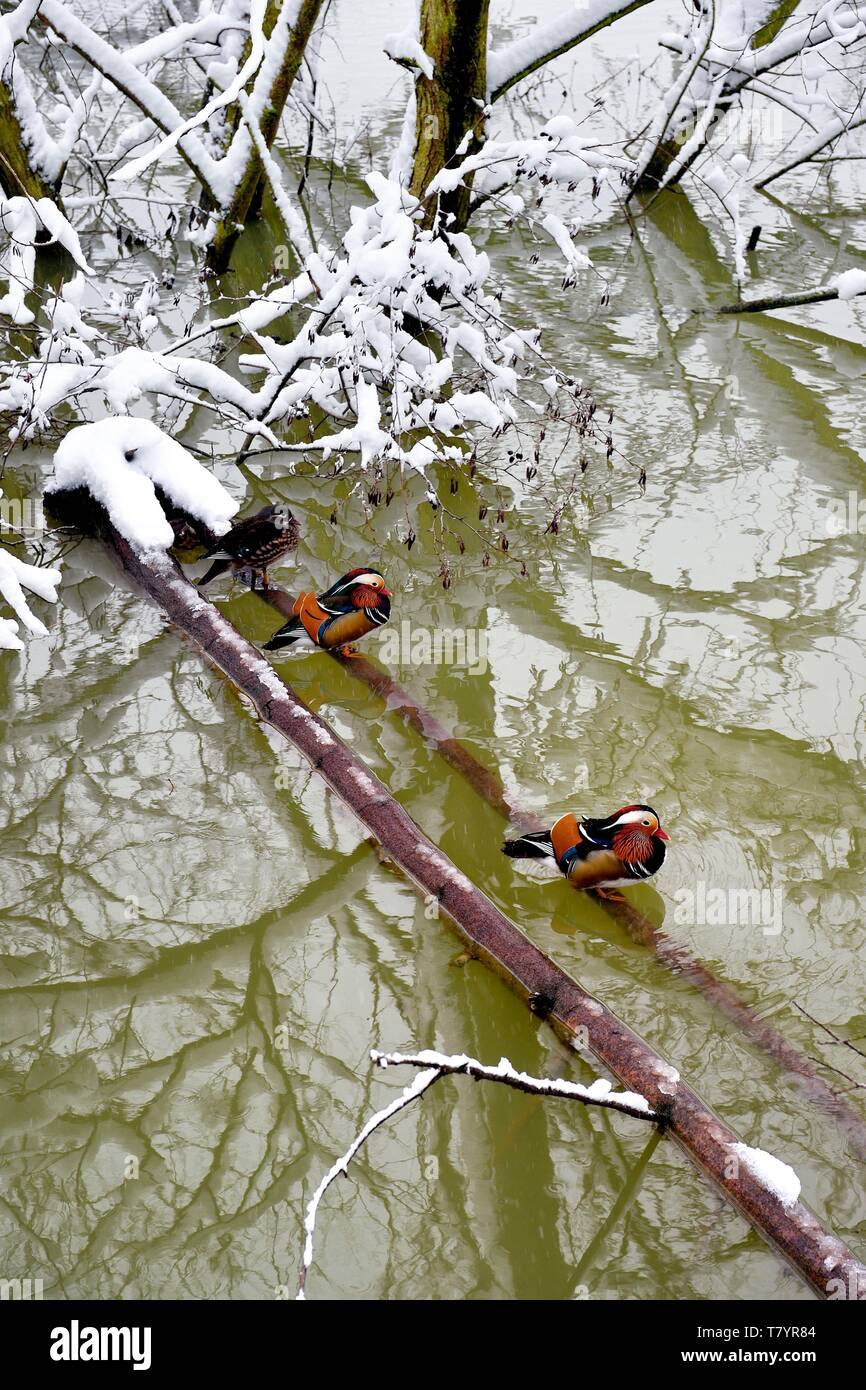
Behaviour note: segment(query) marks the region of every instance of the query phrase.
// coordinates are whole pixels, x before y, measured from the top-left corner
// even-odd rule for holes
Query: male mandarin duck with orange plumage
[[[633,804],[621,808],[606,819],[579,818],[572,812],[559,818],[549,831],[525,834],[504,843],[503,852],[510,858],[544,860],[555,865],[573,886],[582,889],[594,889],[602,896],[609,896],[608,890],[649,879],[659,870],[664,862],[669,837],[662,828],[657,814],[649,805]]]
[[[293,616],[265,645],[265,650],[279,650],[286,647],[312,645],[328,650],[338,650],[345,656],[355,655],[351,644],[389,622],[391,591],[386,588],[383,576],[375,570],[359,568],[347,573],[320,596],[310,592],[299,593],[293,607]]]

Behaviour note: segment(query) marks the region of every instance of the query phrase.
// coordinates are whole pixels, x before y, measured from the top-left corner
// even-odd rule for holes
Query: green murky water
[[[304,1202],[367,1115],[392,1099],[407,1077],[372,1073],[368,1050],[431,1046],[588,1081],[593,1074],[479,964],[455,965],[456,939],[378,858],[351,817],[292,751],[270,741],[227,687],[118,577],[92,545],[69,555],[50,635],[0,663],[0,798],[2,1274],[42,1279],[49,1297],[268,1298],[295,1281]],[[239,494],[289,497],[305,522],[297,582],[376,557],[387,569],[399,618],[423,628],[462,626],[486,634],[486,671],[397,662],[393,674],[535,810],[607,810],[633,799],[655,804],[674,840],[658,889],[635,899],[821,1068],[865,1115],[866,1063],[813,1020],[852,1040],[866,1033],[862,939],[864,695],[863,537],[826,533],[827,503],[863,488],[865,317],[852,305],[737,320],[697,312],[735,297],[729,257],[681,194],[667,194],[640,220],[638,241],[618,222],[589,238],[594,262],[613,277],[608,307],[590,290],[562,295],[553,254],[531,268],[517,240],[492,247],[515,312],[547,326],[549,348],[615,408],[616,444],[648,472],[645,494],[627,467],[594,462],[559,538],[542,534],[548,513],[535,491],[507,495],[511,562],[484,565],[472,537],[447,593],[427,528],[411,551],[349,510],[334,532],[327,491],[271,456],[253,489],[226,463],[221,475]],[[452,1079],[376,1138],[322,1207],[311,1298],[808,1298],[808,1293],[666,1141],[653,1147],[635,1122]],[[536,884],[499,855],[505,824],[438,756],[327,657],[287,662],[289,676],[457,864],[539,943],[673,1062],[742,1139],[791,1162],[820,1218],[862,1254],[866,1244],[865,1171],[838,1128],[691,988],[564,883]],[[814,191],[805,217],[762,199],[763,236],[751,270],[786,289],[817,282],[866,256],[862,201],[851,172],[832,195]],[[703,883],[709,889],[777,889],[781,920],[714,926],[677,906]],[[236,591],[226,610],[249,636],[264,638],[276,623],[263,604]],[[29,494],[51,462],[46,452],[12,456],[3,488]],[[490,489],[481,475],[454,500],[470,514]],[[228,444],[199,418],[185,437]],[[260,243],[242,249],[254,274]]]

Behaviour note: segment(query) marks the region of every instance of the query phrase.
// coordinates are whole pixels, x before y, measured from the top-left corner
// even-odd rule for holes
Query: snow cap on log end
[[[70,429],[54,455],[54,478],[49,485],[48,493],[84,488],[104,507],[117,530],[139,554],[169,548],[176,538],[156,494],[157,486],[178,508],[201,521],[211,532],[222,536],[239,506],[219,481],[173,438],[151,421],[123,415]]]

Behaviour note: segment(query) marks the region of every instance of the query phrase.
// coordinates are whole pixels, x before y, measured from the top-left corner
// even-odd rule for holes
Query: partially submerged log
[[[348,660],[335,651],[328,653],[353,677],[365,685],[394,713],[400,716],[451,766],[457,771],[488,804],[524,832],[544,828],[535,813],[522,808],[495,773],[486,767],[423,706],[385,671],[360,653]],[[294,597],[280,587],[271,585],[267,590],[258,590],[257,594],[287,620],[292,616]]]
[[[742,300],[735,303],[720,306],[717,311],[721,315],[735,315],[769,311],[802,306],[831,301],[839,298],[838,288],[822,287],[795,294],[769,296],[747,300]]]
[[[438,905],[471,952],[504,980],[574,1048],[588,1051],[628,1089],[643,1095],[681,1149],[777,1252],[781,1254],[821,1298],[833,1290],[866,1288],[866,1269],[840,1239],[828,1233],[808,1207],[769,1186],[755,1172],[734,1133],[716,1117],[664,1059],[537,947],[430,841],[379,780],[277,674],[271,665],[191,583],[169,556],[147,559],[137,555],[103,514],[94,519],[91,506],[91,530],[98,530],[130,579],[226,675],[255,708],[260,718],[287,738],[381,844],[395,864]],[[53,495],[54,509],[81,516],[82,495]]]

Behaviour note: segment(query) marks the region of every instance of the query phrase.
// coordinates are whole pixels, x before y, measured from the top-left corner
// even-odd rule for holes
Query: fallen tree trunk
[[[833,1117],[860,1158],[866,1159],[866,1120],[819,1074],[813,1063],[739,997],[734,988],[716,976],[682,944],[674,940],[628,901],[594,900],[627,931],[631,938],[650,949],[663,965],[698,990],[757,1047],[793,1078],[804,1096],[821,1112]],[[381,699],[390,711],[402,716],[441,757],[460,774],[489,805],[525,833],[547,828],[535,813],[521,806],[512,792],[420,704],[379,667],[360,654],[349,661],[332,651],[333,658]],[[285,618],[292,617],[293,597],[280,587],[273,586],[258,595]]]
[[[353,677],[368,687],[392,712],[401,716],[451,766],[460,773],[478,794],[499,813],[523,831],[530,831],[544,828],[536,814],[521,807],[512,793],[507,790],[498,775],[486,767],[423,706],[380,667],[361,654],[347,660],[336,651],[330,654]],[[286,619],[292,617],[294,597],[277,586],[271,586],[265,591],[256,591],[259,596]]]
[[[769,1244],[787,1260],[819,1297],[828,1297],[833,1289],[866,1289],[866,1268],[803,1204],[780,1195],[754,1173],[734,1133],[716,1117],[664,1059],[539,949],[483,895],[425,835],[379,780],[287,686],[261,654],[193,587],[170,557],[141,558],[91,504],[91,528],[100,532],[128,576],[252,703],[259,716],[298,749],[411,880],[438,904],[470,951],[516,991],[572,1045],[588,1051],[628,1089],[641,1093],[663,1120],[666,1131],[727,1199],[733,1202]],[[81,518],[82,494],[53,494],[53,507]]]

